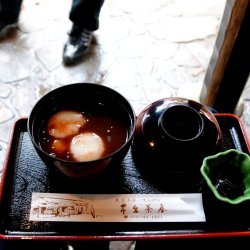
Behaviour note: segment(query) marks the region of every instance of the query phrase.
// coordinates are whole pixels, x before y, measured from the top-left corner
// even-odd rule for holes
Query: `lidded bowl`
[[[174,187],[177,182],[184,186],[189,183],[195,183],[200,176],[200,168],[202,161],[206,156],[219,152],[222,146],[222,133],[217,120],[212,111],[205,106],[195,101],[184,98],[176,97],[170,97],[157,100],[149,105],[137,116],[135,137],[133,143],[133,157],[139,168],[151,177],[155,176],[159,181],[159,178],[170,183],[169,185]]]

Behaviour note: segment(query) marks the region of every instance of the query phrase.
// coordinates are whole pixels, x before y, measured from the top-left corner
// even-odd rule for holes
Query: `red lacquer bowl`
[[[41,159],[44,161],[47,166],[53,169],[57,169],[67,176],[75,178],[82,178],[94,176],[103,172],[111,165],[118,165],[122,161],[130,147],[134,133],[136,117],[132,108],[128,101],[121,94],[110,88],[101,85],[90,83],[76,83],[66,85],[53,90],[45,95],[36,103],[31,112],[29,117],[27,126],[29,135],[32,142]],[[91,119],[94,113],[97,116],[115,117],[123,126],[126,131],[126,136],[119,147],[114,148],[110,153],[93,160],[87,160],[75,161],[61,158],[45,150],[42,146],[41,140],[43,133],[42,126],[47,124],[48,118],[52,117],[56,112],[65,110],[76,110],[88,115]],[[112,122],[108,120],[109,124],[100,122],[96,123],[90,128],[92,133],[103,128],[106,130],[106,127],[110,128],[114,130]],[[107,130],[104,135],[108,140],[112,131]],[[115,136],[119,136],[118,132]]]
[[[133,156],[140,170],[147,174],[150,178],[155,177],[158,183],[161,178],[164,184],[169,183],[169,190],[177,191],[181,185],[181,190],[187,191],[186,185],[193,185],[200,177],[199,169],[205,156],[211,155],[221,150],[222,142],[222,132],[215,116],[207,107],[195,101],[183,98],[171,97],[156,101],[145,108],[137,117],[135,137],[133,143]]]

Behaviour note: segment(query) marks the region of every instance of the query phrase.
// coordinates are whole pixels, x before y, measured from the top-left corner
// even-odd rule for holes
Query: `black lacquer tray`
[[[70,222],[39,222],[29,221],[29,217],[32,192],[53,193],[84,193],[88,194],[93,193],[106,194],[110,193],[119,194],[130,193],[147,194],[162,193],[167,191],[152,182],[139,171],[134,161],[130,150],[120,166],[112,166],[108,172],[97,177],[83,181],[76,181],[62,175],[55,170],[51,170],[41,161],[34,148],[29,138],[27,130],[27,119],[24,118],[17,121],[14,125],[4,168],[0,190],[0,239],[10,240],[19,239],[50,240],[89,240],[96,239],[119,240],[127,240],[181,238],[195,238],[243,236],[250,236],[250,223],[241,216],[237,218],[237,222],[226,217],[227,220],[220,220],[220,216],[213,216],[214,212],[213,208],[218,207],[218,211],[225,209],[229,211],[232,216],[235,211],[230,208],[223,208],[208,194],[203,182],[201,181],[197,192],[203,192],[206,200],[210,205],[204,202],[204,209],[205,213],[208,218],[206,222],[195,222],[191,223],[183,222],[174,223],[172,222],[162,223],[157,222],[153,223],[130,223]],[[246,134],[243,126],[240,120],[237,116],[229,114],[215,114],[223,133],[223,151],[227,149],[234,148],[249,153],[249,146]],[[246,203],[243,207],[239,207],[236,212],[244,216],[246,210],[250,210],[250,204]]]

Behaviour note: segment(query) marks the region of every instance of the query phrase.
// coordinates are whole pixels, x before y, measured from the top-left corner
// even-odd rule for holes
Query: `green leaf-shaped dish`
[[[222,201],[226,202],[230,204],[238,204],[242,202],[250,199],[250,156],[247,154],[237,150],[233,149],[229,149],[229,150],[212,155],[204,158],[202,165],[200,169],[201,173],[205,180],[208,186],[214,194],[216,198]],[[238,173],[241,179],[243,189],[240,195],[232,198],[228,195],[224,195],[218,191],[218,184],[217,179],[221,177],[216,176],[221,170],[223,165],[224,173],[229,166],[233,167]],[[231,177],[235,179],[235,174],[233,173]]]

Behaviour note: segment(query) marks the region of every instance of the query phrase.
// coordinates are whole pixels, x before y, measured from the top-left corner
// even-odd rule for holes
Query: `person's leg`
[[[69,16],[69,18],[73,23],[90,31],[98,30],[99,26],[99,16],[104,0],[73,0],[72,5]]]
[[[0,0],[0,21],[7,24],[12,24],[17,22],[19,17],[22,1],[23,0]]]
[[[0,35],[1,35],[11,27],[17,23],[18,21],[19,16],[22,2],[22,0],[0,0]]]
[[[104,0],[73,0],[71,8],[69,15],[69,18],[73,23],[71,31],[69,33],[69,37],[64,47],[63,52],[63,62],[67,65],[76,63],[87,51],[91,43],[92,37],[92,32],[99,28],[99,16]]]

